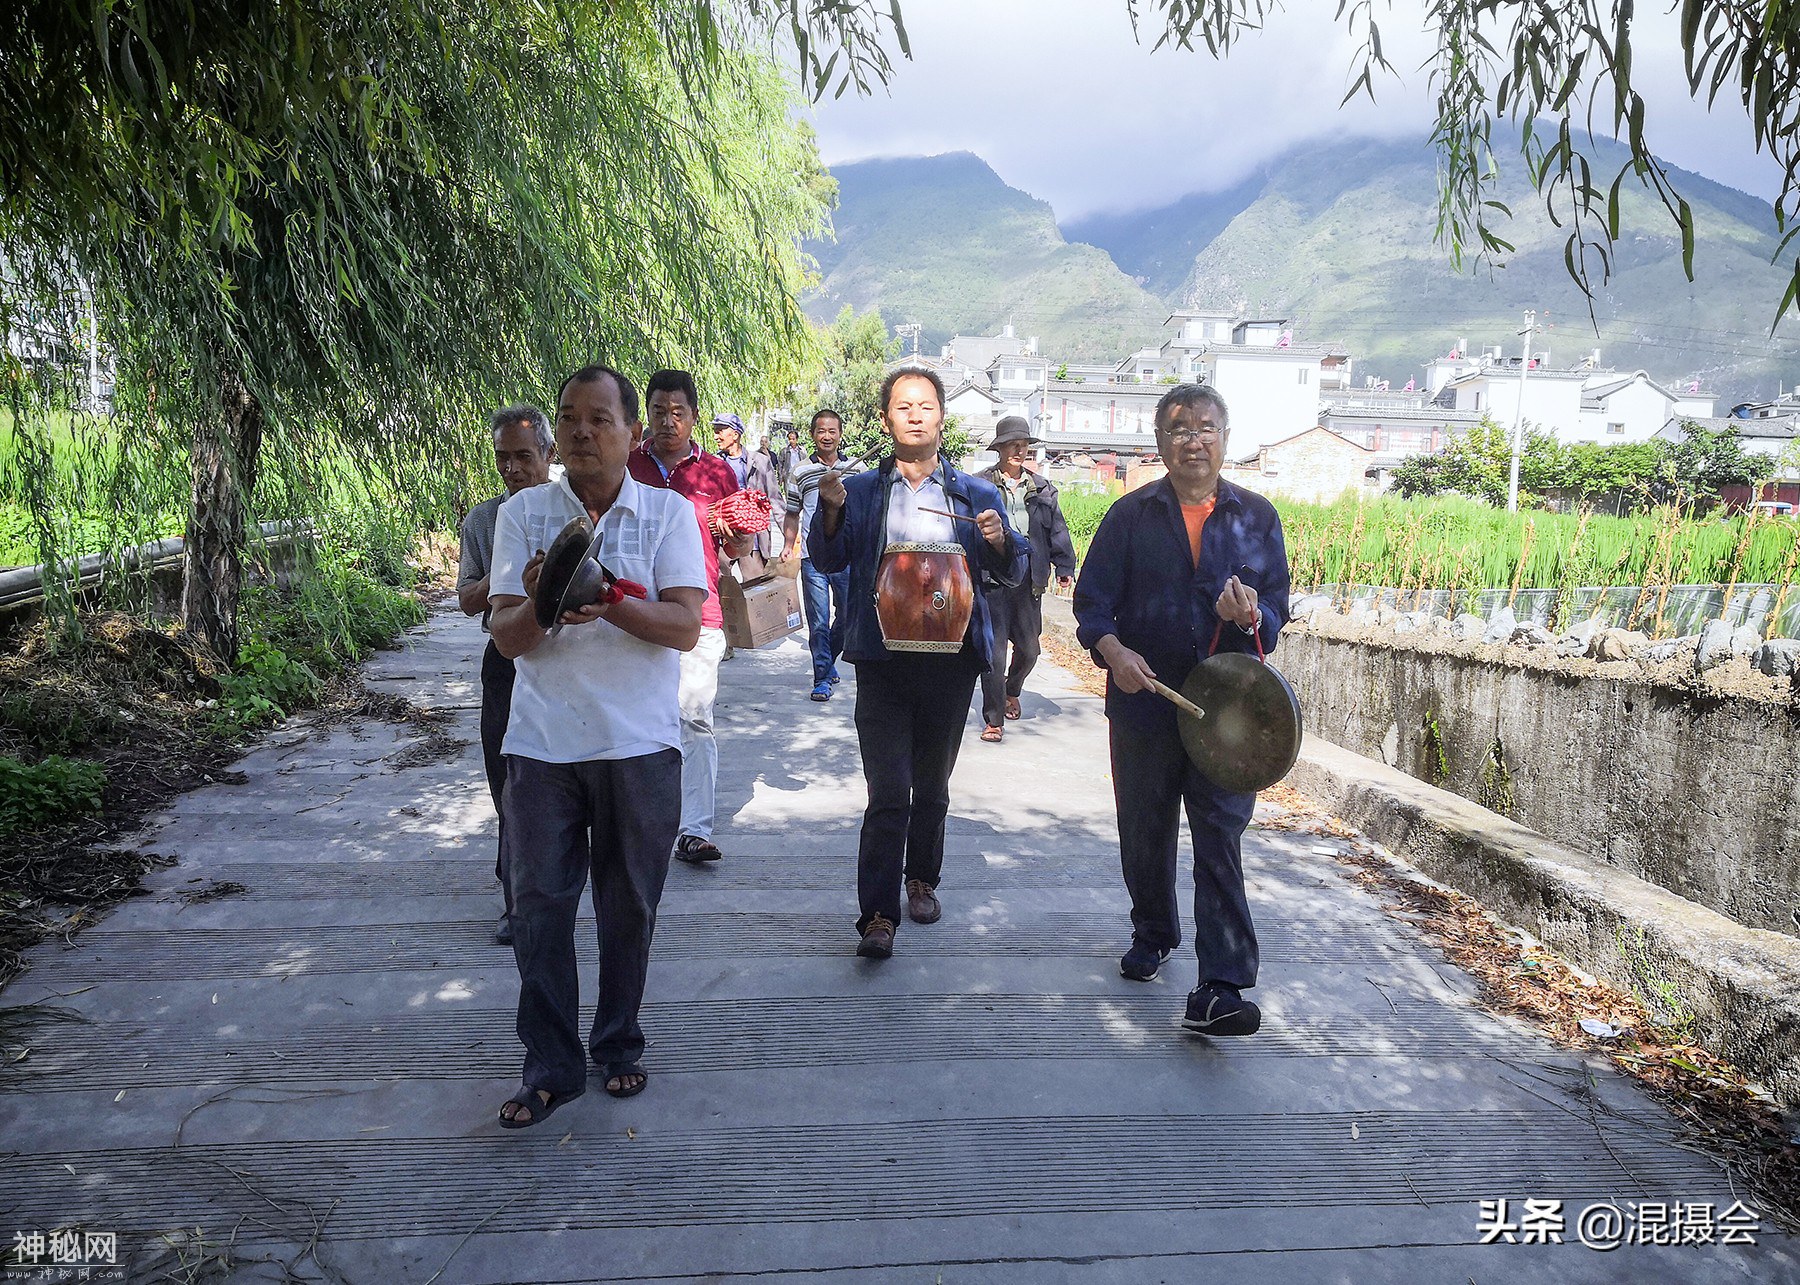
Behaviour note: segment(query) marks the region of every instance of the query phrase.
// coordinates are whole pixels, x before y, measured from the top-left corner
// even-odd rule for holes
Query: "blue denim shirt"
[[[1199,566],[1194,565],[1179,501],[1167,477],[1120,498],[1103,517],[1084,561],[1073,599],[1079,642],[1090,650],[1109,633],[1142,656],[1161,681],[1179,690],[1193,666],[1206,656],[1219,622],[1214,606],[1227,580],[1234,574],[1257,592],[1262,615],[1260,631],[1265,652],[1272,652],[1289,613],[1289,568],[1279,517],[1268,499],[1221,480],[1215,506],[1203,529]],[[1157,693],[1120,693],[1109,677],[1105,707],[1109,717],[1140,726],[1174,722],[1175,708]],[[1220,632],[1219,650],[1256,651],[1256,639],[1231,623]]]
[[[816,510],[805,542],[815,569],[828,574],[850,568],[844,657],[853,663],[896,656],[884,646],[875,608],[875,583],[884,548],[889,490],[899,476],[890,455],[878,467],[845,479],[846,499],[843,520],[834,536],[824,535],[824,505]],[[973,516],[991,508],[999,514],[1007,534],[1006,553],[997,553],[982,537],[973,523],[955,522],[956,536],[966,551],[974,587],[974,608],[966,640],[984,669],[991,661],[991,626],[982,586],[983,571],[1003,585],[1017,586],[1029,572],[1029,541],[1007,521],[1003,499],[992,484],[957,470],[947,462],[939,462],[939,478],[953,511]]]

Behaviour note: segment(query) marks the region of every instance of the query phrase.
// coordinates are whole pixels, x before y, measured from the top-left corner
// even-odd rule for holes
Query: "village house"
[[[1690,423],[1701,429],[1714,432],[1729,430],[1737,433],[1745,451],[1767,457],[1772,463],[1771,476],[1786,480],[1800,480],[1800,466],[1793,462],[1780,469],[1773,468],[1773,462],[1792,450],[1800,451],[1794,444],[1800,437],[1800,398],[1784,398],[1778,401],[1739,404],[1726,416],[1671,416],[1655,436],[1664,441],[1679,443],[1685,436],[1684,425]]]
[[[1438,404],[1426,389],[1408,388],[1393,392],[1378,385],[1327,393],[1321,401],[1318,425],[1383,457],[1392,457],[1395,461],[1408,455],[1440,452],[1455,435],[1479,424],[1483,416],[1479,412],[1450,409]]]
[[[1587,442],[1604,445],[1649,441],[1672,419],[1711,417],[1716,399],[1699,391],[1697,380],[1680,392],[1656,383],[1641,368],[1629,375],[1590,383],[1583,390],[1578,423],[1572,432],[1558,432],[1558,439],[1567,443]]]
[[[1521,372],[1521,359],[1496,346],[1471,355],[1459,346],[1427,366],[1426,390],[1440,408],[1487,418],[1509,431],[1520,414],[1523,383],[1523,422],[1565,444],[1588,443],[1610,445],[1649,441],[1671,417],[1710,417],[1716,399],[1693,382],[1679,390],[1659,384],[1641,369],[1625,375],[1603,366],[1598,348],[1574,367],[1553,367],[1548,350],[1532,352],[1528,368]]]
[[[1347,492],[1372,492],[1381,488],[1381,476],[1375,468],[1378,453],[1323,427],[1314,427],[1286,439],[1259,447],[1254,453],[1246,456],[1236,454],[1223,472],[1225,478],[1262,494],[1309,502],[1331,502]]]

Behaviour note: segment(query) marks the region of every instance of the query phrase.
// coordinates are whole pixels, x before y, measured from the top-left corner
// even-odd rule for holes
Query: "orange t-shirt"
[[[1181,511],[1187,533],[1191,556],[1196,568],[1199,559],[1203,526],[1216,505],[1216,494],[1200,504],[1196,505],[1181,504]]]

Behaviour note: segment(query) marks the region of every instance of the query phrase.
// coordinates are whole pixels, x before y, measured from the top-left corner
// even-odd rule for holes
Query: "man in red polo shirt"
[[[724,460],[699,448],[691,439],[697,420],[697,388],[689,371],[662,369],[651,376],[646,387],[649,426],[641,446],[631,452],[627,469],[634,480],[651,487],[671,489],[690,500],[701,528],[708,593],[702,612],[698,645],[680,657],[680,711],[682,751],[682,800],[680,830],[674,856],[695,863],[720,859],[722,852],[712,841],[718,754],[712,725],[720,664],[726,649],[720,603],[716,590],[721,552],[730,559],[748,554],[754,542],[713,521],[709,511],[718,500],[740,489],[735,473]]]

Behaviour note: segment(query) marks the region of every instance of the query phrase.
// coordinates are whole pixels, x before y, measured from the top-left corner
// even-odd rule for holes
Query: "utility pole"
[[[1511,456],[1508,501],[1508,513],[1515,513],[1518,507],[1518,488],[1521,453],[1524,398],[1527,374],[1530,365],[1531,341],[1538,330],[1535,311],[1526,311],[1525,316],[1525,326],[1519,333],[1523,341],[1523,346],[1517,395],[1517,405],[1511,443]]]
[[[88,294],[85,301],[88,327],[88,394],[89,410],[94,413],[98,413],[100,404],[98,389],[99,384],[98,371],[98,345],[97,324],[92,295]]]
[[[922,324],[914,322],[895,325],[895,333],[897,337],[903,340],[910,337],[912,344],[912,357],[917,358],[919,354],[919,347]]]

